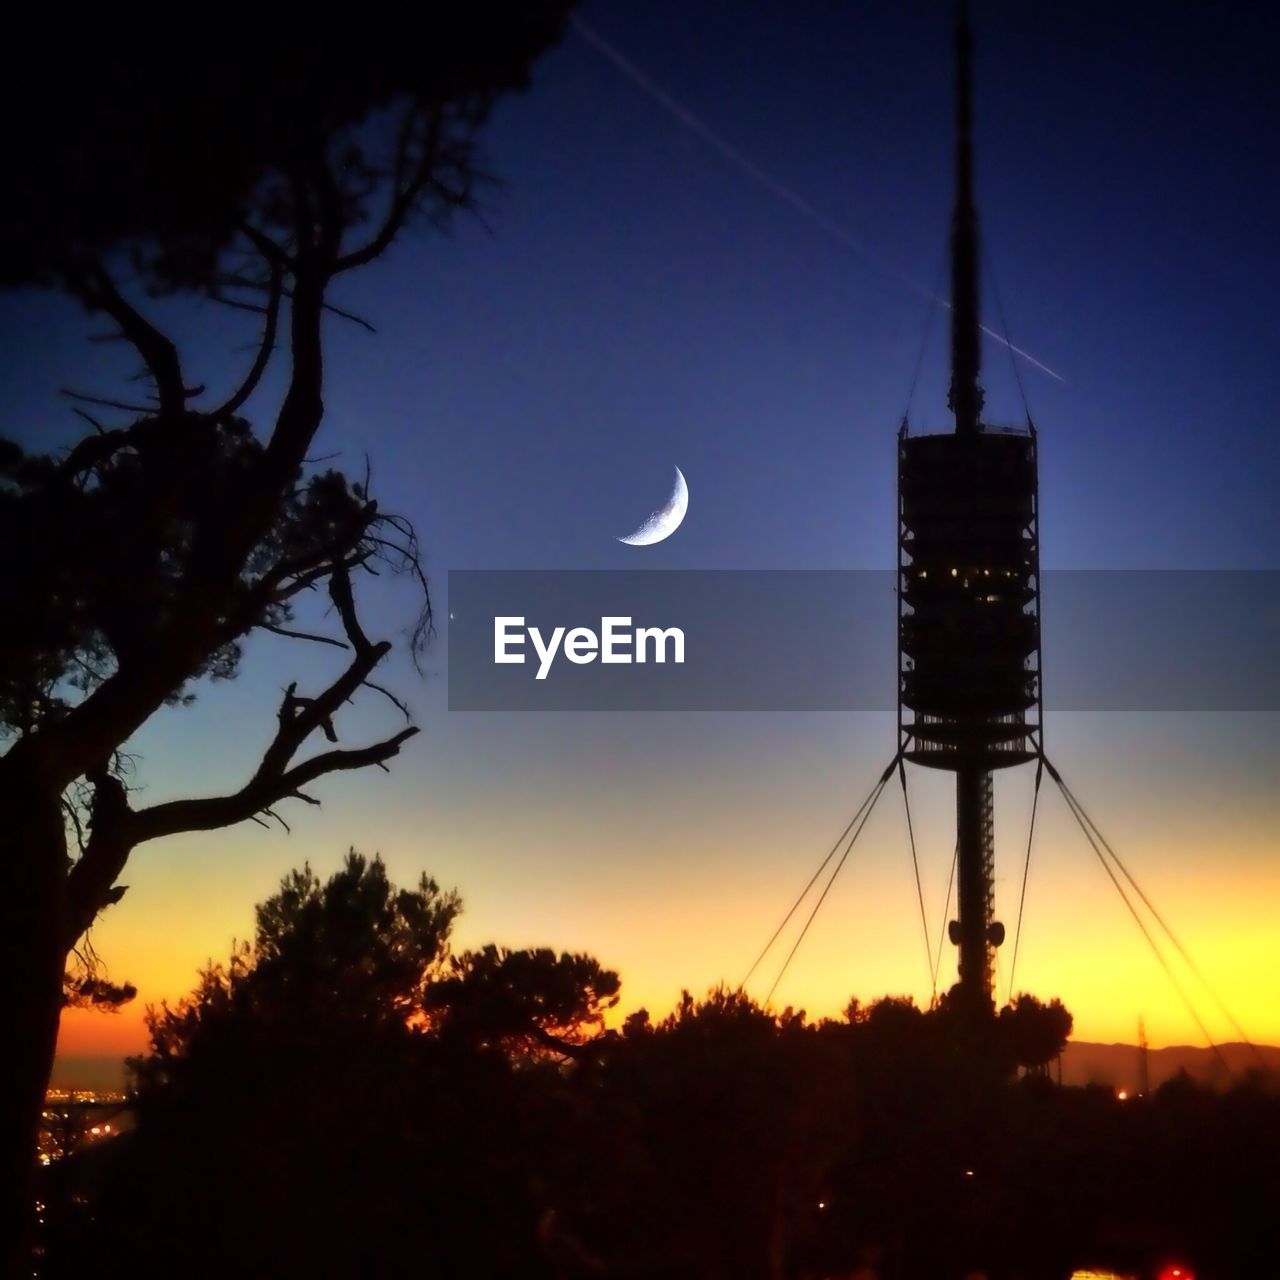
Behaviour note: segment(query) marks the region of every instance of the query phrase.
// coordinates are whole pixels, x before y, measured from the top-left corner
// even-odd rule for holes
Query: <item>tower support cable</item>
[[[1229,1066],[1186,990],[1180,982],[1135,905],[1129,897],[1085,819],[1058,773],[1046,759],[1046,766],[1092,849],[1177,994],[1220,1064],[1229,1071]]]
[[[869,818],[892,773],[897,761],[895,756],[895,761],[880,778],[865,807],[865,812],[846,844],[842,854],[808,916],[800,933],[788,954],[765,998],[764,1005],[768,1005],[804,939]]]
[[[901,758],[900,751],[894,757],[823,859],[803,889],[785,915],[738,985],[737,990],[741,992],[770,951],[825,869],[844,843],[849,834],[897,767]]]
[[[1044,762],[1042,758],[1037,762],[1026,852],[1019,901],[1009,979],[1008,1000],[1013,1000],[1020,941],[1037,811],[1039,794],[1044,770]]]
[[[1181,941],[1089,815],[1054,766],[1045,758],[1044,763],[1062,790],[1069,803],[1075,807],[1151,915],[1196,979],[1197,979],[1240,1038],[1253,1053],[1264,1070],[1270,1069],[1265,1057],[1252,1041],[1216,989],[1209,981]]]
[[[926,968],[931,980],[931,1006],[936,1000],[937,993],[932,958],[933,954],[927,920],[918,856],[910,807],[906,777],[905,766],[900,755],[898,761],[898,772],[901,784],[912,863],[922,926],[925,952]]]
[[[944,905],[942,920],[938,937],[938,943],[932,971],[932,985],[936,994],[941,967],[943,950],[947,932],[947,923],[950,913],[950,908],[954,886],[959,854],[959,845],[957,840],[953,856]]]

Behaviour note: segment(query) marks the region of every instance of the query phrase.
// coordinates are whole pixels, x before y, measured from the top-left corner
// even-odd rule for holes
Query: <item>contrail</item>
[[[633,83],[687,129],[716,150],[722,157],[763,188],[810,220],[840,244],[850,249],[913,292],[950,310],[950,302],[917,282],[848,229],[811,204],[801,195],[772,176],[735,147],[703,120],[652,80],[634,63],[575,15],[571,13],[570,22],[581,38],[609,61]],[[981,325],[983,333],[1040,371],[1061,383],[1067,381],[1043,362],[986,325]]]

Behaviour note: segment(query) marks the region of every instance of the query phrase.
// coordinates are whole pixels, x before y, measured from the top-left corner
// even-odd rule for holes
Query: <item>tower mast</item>
[[[955,190],[951,229],[951,374],[949,402],[958,436],[979,434],[984,397],[980,384],[981,352],[978,221],[973,192],[972,157],[972,40],[966,0],[958,0],[954,40],[955,72]],[[971,760],[964,760],[956,775],[958,916],[954,939],[959,948],[959,981],[966,1004],[988,1006],[993,1004],[994,960],[991,936],[994,911],[994,828],[992,772]]]
[[[965,0],[958,1],[955,35],[955,197],[951,228],[951,378],[948,404],[954,415],[958,434],[978,432],[984,397],[980,385],[981,353],[980,344],[978,219],[973,197],[972,158],[972,40]]]
[[[957,999],[976,1015],[993,1009],[995,948],[1004,940],[1004,927],[994,919],[994,844],[993,771],[1037,759],[1040,731],[1038,493],[1035,431],[983,426],[978,218],[973,193],[971,36],[966,4],[959,0],[955,29],[955,189],[951,225],[951,331],[949,407],[954,419],[954,432],[916,435],[903,426],[899,435],[899,741],[906,760],[956,773],[958,917],[949,923],[949,937],[959,950]]]

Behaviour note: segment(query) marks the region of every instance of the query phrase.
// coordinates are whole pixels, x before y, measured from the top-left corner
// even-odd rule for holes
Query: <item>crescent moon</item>
[[[687,512],[689,497],[688,485],[680,469],[676,466],[674,487],[666,504],[649,515],[633,533],[616,539],[626,545],[639,546],[652,545],[665,539],[675,532],[682,522]]]

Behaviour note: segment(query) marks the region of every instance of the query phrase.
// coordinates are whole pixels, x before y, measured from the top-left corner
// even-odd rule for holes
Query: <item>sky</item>
[[[894,552],[894,440],[905,410],[918,429],[947,429],[945,319],[928,300],[944,261],[950,193],[950,5],[943,3],[674,4],[587,0],[580,19],[667,96],[665,103],[575,30],[537,66],[530,92],[501,102],[486,133],[486,213],[443,236],[420,230],[344,285],[337,302],[373,320],[377,334],[332,320],[321,452],[361,470],[368,454],[380,503],[416,524],[441,618],[447,571],[466,568],[889,568]],[[1280,202],[1275,16],[1255,5],[1009,5],[976,0],[975,146],[987,283],[983,318],[1060,375],[1019,369],[1040,436],[1042,561],[1050,568],[1280,568],[1276,217]],[[623,1007],[666,1011],[681,991],[739,979],[894,750],[892,717],[870,713],[465,714],[446,710],[443,633],[419,675],[399,656],[387,674],[423,727],[390,772],[326,779],[322,809],[289,813],[292,834],[248,825],[139,848],[123,877],[130,891],[94,928],[95,946],[141,995],[119,1015],[68,1015],[62,1062],[139,1050],[144,1005],[189,990],[199,966],[251,932],[253,905],[303,859],[327,874],[350,846],[381,855],[402,882],[426,870],[465,898],[457,942],[586,949],[623,974]],[[1061,713],[1049,719],[1046,744],[1070,783],[1252,1038],[1280,1043],[1280,720],[1275,714]],[[1042,795],[1018,963],[1018,987],[1065,999],[1083,1039],[1133,1039],[1140,1015],[1153,1045],[1202,1040],[1056,794]],[[832,1015],[853,995],[931,994],[899,791],[888,789],[775,999]],[[132,745],[145,801],[236,787],[268,739],[281,686],[328,670],[325,651],[267,637],[250,645],[240,677],[152,720]],[[65,299],[25,291],[0,298],[8,342],[0,372],[0,429],[31,446],[60,447],[77,436],[61,386],[119,393],[120,351],[85,339],[97,327]],[[244,318],[181,300],[151,303],[202,383],[230,385],[246,357]],[[910,781],[930,928],[936,945],[954,836],[947,780],[917,772]],[[1031,796],[1029,769],[997,779],[997,912],[1013,932]],[[616,542],[666,497],[674,464],[689,478],[690,512],[675,537],[643,550]],[[370,631],[398,639],[416,611],[409,583],[381,581],[365,597]],[[984,344],[988,419],[1019,422],[1024,412],[1006,349]],[[347,716],[353,741],[394,726],[394,709],[372,704]],[[1184,974],[1214,1038],[1237,1038],[1219,1008]],[[249,408],[267,423],[280,381],[267,382]],[[1067,646],[1046,599],[1046,646]],[[782,956],[767,961],[751,988],[763,995]]]

